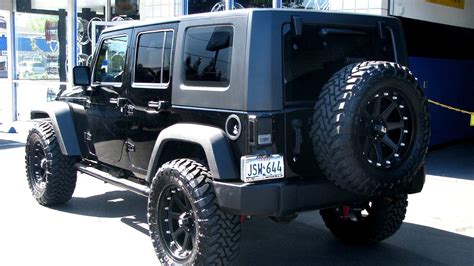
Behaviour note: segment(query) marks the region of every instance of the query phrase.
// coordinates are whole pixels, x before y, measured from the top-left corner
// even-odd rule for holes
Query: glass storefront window
[[[6,16],[1,13],[1,10],[0,13],[0,79],[3,78],[7,78],[8,76],[8,65],[7,50],[8,46],[7,31],[8,30],[7,25],[7,21]]]
[[[217,4],[221,2],[220,0],[213,0],[209,1],[205,0],[189,0],[188,3],[188,13],[191,14],[195,14],[207,12],[211,12],[211,11]]]
[[[305,9],[309,9],[322,10],[326,11],[330,10],[330,0],[283,0],[283,4],[282,2],[283,7],[288,8]]]
[[[15,17],[15,28],[16,32],[15,36],[16,54],[16,71],[15,75],[16,79],[51,80],[59,80],[59,61],[58,16],[26,13],[17,13]]]
[[[111,6],[110,21],[107,26],[104,25],[106,20],[105,16],[106,4],[106,0],[77,0],[77,7],[78,11],[77,18],[77,65],[91,65],[93,50],[100,34],[106,27],[120,23],[126,23],[126,21],[137,20],[139,19],[139,0],[111,0]]]
[[[272,0],[238,0],[235,2],[239,3],[246,8],[271,8],[272,6]]]

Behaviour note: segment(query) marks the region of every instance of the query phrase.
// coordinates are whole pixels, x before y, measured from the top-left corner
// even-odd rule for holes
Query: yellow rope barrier
[[[474,112],[471,112],[454,107],[444,104],[441,103],[430,99],[428,99],[428,102],[435,105],[448,109],[454,111],[461,113],[470,115],[470,126],[474,126]]]

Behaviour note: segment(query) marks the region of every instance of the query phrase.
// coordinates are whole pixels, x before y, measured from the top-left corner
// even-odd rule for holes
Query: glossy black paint
[[[146,174],[146,170],[150,159],[154,144],[161,130],[171,125],[175,120],[175,114],[169,110],[150,107],[151,102],[158,103],[160,102],[171,103],[171,91],[172,83],[159,87],[152,84],[147,87],[134,85],[134,76],[130,77],[130,84],[127,95],[128,103],[132,109],[131,113],[127,115],[127,125],[126,134],[127,142],[133,146],[134,151],[130,150],[126,150],[129,163],[128,169],[142,175]],[[132,73],[136,58],[136,45],[139,34],[150,32],[163,31],[173,34],[173,41],[176,37],[177,24],[172,23],[139,28],[134,29],[132,44],[128,58],[130,63],[127,72]],[[174,56],[174,51],[172,51],[172,59]]]
[[[96,65],[92,70],[93,76],[93,83],[89,89],[88,93],[86,109],[91,138],[89,145],[94,147],[90,149],[90,153],[95,155],[98,160],[107,164],[123,168],[127,168],[129,163],[123,155],[125,144],[127,129],[127,121],[126,112],[123,112],[127,101],[122,99],[127,99],[127,94],[130,80],[129,61],[125,59],[124,71],[122,71],[121,82],[114,80],[113,82],[105,81],[101,82],[97,75],[99,72]],[[102,36],[100,43],[115,36],[131,36],[133,29],[125,29],[114,33],[114,34]],[[128,38],[128,42],[127,46],[130,46],[131,38]],[[128,57],[130,53],[128,51],[126,55]],[[96,59],[98,56],[98,52],[96,52]]]
[[[299,15],[306,22],[345,25],[349,22],[362,26],[369,24],[373,28],[377,21],[383,19],[377,17],[345,15],[338,17],[325,14],[306,12],[276,12],[271,23],[279,23],[280,27],[275,27],[267,37],[276,39],[271,39],[274,48],[267,54],[253,46],[245,47],[248,32],[246,14],[236,12],[232,20],[219,13],[215,24],[234,24],[234,41],[238,39],[238,45],[235,49],[233,63],[238,62],[232,77],[238,77],[238,83],[233,83],[234,93],[238,88],[242,97],[237,99],[230,94],[221,93],[215,100],[207,95],[219,95],[214,91],[200,91],[184,90],[180,87],[183,83],[183,62],[174,60],[181,58],[183,37],[186,27],[195,27],[200,24],[209,25],[215,22],[202,19],[195,19],[139,26],[105,31],[100,40],[123,34],[129,36],[128,47],[121,84],[93,84],[87,91],[84,98],[77,97],[73,99],[66,96],[60,99],[68,101],[75,106],[73,110],[83,157],[113,166],[144,179],[155,142],[161,131],[171,125],[178,123],[196,123],[225,129],[225,122],[230,115],[236,115],[240,118],[242,133],[237,140],[229,140],[236,167],[240,168],[240,157],[246,155],[258,155],[283,154],[285,159],[285,177],[321,177],[320,171],[316,166],[309,134],[315,98],[304,102],[285,103],[282,72],[284,68],[271,70],[275,77],[267,77],[268,75],[252,69],[256,67],[243,65],[245,55],[257,63],[260,58],[281,58],[283,43],[281,30],[284,24],[290,23],[292,15]],[[173,75],[166,86],[135,86],[133,75],[136,58],[137,38],[140,33],[172,29],[174,41],[171,64]],[[269,145],[259,145],[257,141],[259,121],[271,120],[270,127],[273,142]],[[407,60],[402,40],[397,41],[398,61],[403,64]],[[254,24],[264,21],[275,11],[265,11],[253,16]],[[171,95],[181,95],[185,100],[195,102],[189,105],[177,105]],[[234,106],[247,105],[241,110],[217,109],[217,106]],[[267,84],[263,87],[251,80],[263,81],[272,78],[272,87]],[[398,21],[384,17],[393,29],[398,26]],[[263,37],[252,33],[252,42],[259,44]],[[211,100],[216,106],[196,107]],[[249,128],[249,117],[253,117],[254,125],[257,129]],[[252,87],[255,97],[248,96]],[[253,50],[247,56],[244,49]],[[158,103],[165,108],[157,109]],[[271,111],[249,111],[262,109]],[[255,26],[254,31],[264,24]],[[265,102],[272,98],[270,105]],[[395,35],[396,40],[403,35]],[[114,104],[109,101],[116,98]],[[80,111],[81,104],[85,111]],[[274,99],[282,99],[276,103]],[[96,54],[93,62],[98,59]],[[314,88],[316,93],[320,88]],[[258,105],[259,100],[264,101]]]

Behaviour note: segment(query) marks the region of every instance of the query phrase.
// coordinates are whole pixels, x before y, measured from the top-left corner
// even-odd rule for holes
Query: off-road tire
[[[25,151],[26,172],[28,184],[33,196],[39,204],[49,206],[62,204],[70,200],[75,189],[77,177],[77,172],[73,165],[77,162],[77,158],[63,155],[61,151],[51,122],[46,121],[36,125],[30,130],[27,140]]]
[[[390,237],[400,228],[405,217],[408,203],[406,194],[396,196],[388,197],[373,201],[366,217],[361,218],[356,216],[351,211],[351,217],[342,217],[342,207],[321,210],[320,213],[327,227],[336,237],[345,242],[353,244],[372,244],[381,241]]]
[[[219,209],[211,180],[211,174],[207,167],[192,159],[179,159],[165,163],[157,172],[152,182],[148,203],[148,221],[150,234],[155,251],[161,263],[165,265],[181,264],[186,265],[227,265],[232,263],[238,255],[240,236],[240,217],[228,214]],[[160,204],[164,199],[171,200],[169,192],[171,188],[171,193],[182,193],[186,198],[185,205],[190,204],[190,211],[193,215],[192,224],[195,233],[189,255],[182,258],[178,258],[172,255],[173,244],[166,240],[165,234],[171,234],[167,223],[163,224],[161,222],[168,218],[166,211],[172,212],[174,207],[168,204],[168,209]],[[172,236],[168,236],[174,238],[174,232]]]
[[[407,192],[414,175],[422,166],[428,147],[430,136],[430,119],[427,106],[427,100],[412,73],[405,67],[395,63],[375,61],[352,64],[347,66],[335,73],[323,88],[315,105],[311,131],[313,149],[319,166],[322,170],[326,178],[341,188],[354,193],[369,196],[394,195]],[[406,117],[400,113],[390,114],[407,120],[391,124],[400,127],[400,140],[390,142],[397,145],[389,146],[381,143],[376,137],[372,139],[373,125],[367,126],[365,136],[371,136],[371,141],[383,148],[385,153],[391,153],[387,148],[393,149],[390,161],[382,159],[380,163],[366,158],[371,153],[379,154],[377,150],[365,142],[371,151],[366,153],[365,147],[358,143],[361,132],[360,128],[364,128],[366,118],[367,108],[370,104],[375,105],[380,92],[380,100],[384,103],[392,98],[397,112],[403,111],[408,113],[410,117]],[[379,126],[381,132],[385,131],[386,135],[399,132],[392,131],[387,133],[390,129],[388,122],[385,127]],[[380,117],[384,114],[385,120],[388,115],[381,111],[379,102],[378,113]],[[371,120],[366,123],[375,122]]]

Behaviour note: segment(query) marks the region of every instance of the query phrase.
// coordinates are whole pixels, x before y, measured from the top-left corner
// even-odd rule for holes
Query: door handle
[[[118,97],[116,98],[111,98],[109,99],[109,103],[110,103],[117,106],[117,107],[121,107],[125,105],[127,102],[127,98]]]
[[[148,107],[151,108],[153,108],[159,111],[161,111],[165,110],[169,108],[169,102],[165,101],[149,101],[148,103]]]

